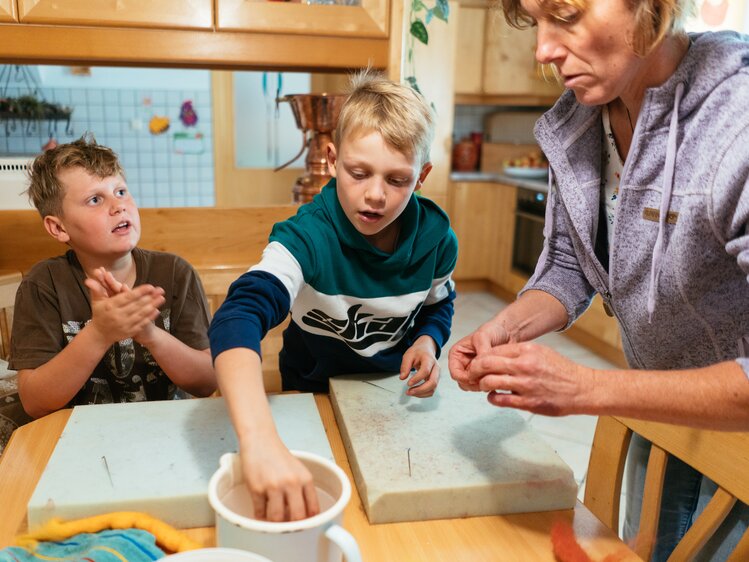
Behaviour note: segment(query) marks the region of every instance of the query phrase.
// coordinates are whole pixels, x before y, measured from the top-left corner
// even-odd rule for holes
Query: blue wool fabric
[[[151,533],[138,529],[127,529],[123,530],[109,530],[96,533],[83,533],[58,542],[40,542],[35,549],[13,546],[0,550],[0,562],[34,562],[54,560],[63,562],[147,562],[162,559],[166,555],[155,543],[155,537]]]

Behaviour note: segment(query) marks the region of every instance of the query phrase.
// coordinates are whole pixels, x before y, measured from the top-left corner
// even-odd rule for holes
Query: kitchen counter
[[[449,179],[454,182],[479,182],[500,183],[519,187],[545,193],[548,192],[548,182],[545,180],[538,180],[522,178],[501,173],[485,172],[452,172]]]

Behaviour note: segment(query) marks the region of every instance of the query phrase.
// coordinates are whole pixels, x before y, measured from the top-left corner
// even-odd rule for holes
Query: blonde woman
[[[512,25],[537,28],[537,61],[551,66],[567,89],[555,106],[538,121],[535,134],[550,163],[550,191],[545,229],[546,243],[534,274],[516,301],[450,350],[450,372],[464,390],[486,391],[491,403],[547,415],[608,414],[728,430],[749,430],[749,160],[749,38],[728,32],[688,36],[681,24],[691,5],[685,0],[502,0],[504,15]],[[566,329],[583,312],[597,292],[619,323],[629,370],[600,371],[580,365],[531,340],[550,331]],[[671,462],[655,560],[665,558],[703,505],[708,482],[679,462]],[[702,555],[722,561],[749,520],[746,511],[732,514],[719,544],[709,544]],[[630,453],[629,492],[640,490],[647,451],[641,439],[634,439]],[[636,533],[639,494],[630,492],[625,535]]]

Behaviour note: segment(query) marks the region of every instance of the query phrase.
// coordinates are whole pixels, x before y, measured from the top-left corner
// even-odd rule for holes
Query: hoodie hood
[[[383,267],[398,269],[409,263],[416,261],[429,254],[441,243],[450,226],[448,217],[436,204],[429,200],[413,194],[399,218],[400,224],[400,232],[395,250],[391,255],[375,247],[354,226],[347,217],[338,200],[336,179],[332,178],[329,182],[312,201],[310,210],[319,209],[323,211],[343,244],[353,249],[369,254],[369,258],[379,262]]]

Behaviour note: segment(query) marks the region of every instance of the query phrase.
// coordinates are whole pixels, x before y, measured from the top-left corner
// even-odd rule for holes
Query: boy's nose
[[[365,197],[369,200],[375,202],[384,202],[385,198],[385,189],[382,181],[375,179],[370,184],[367,189],[365,193]]]

